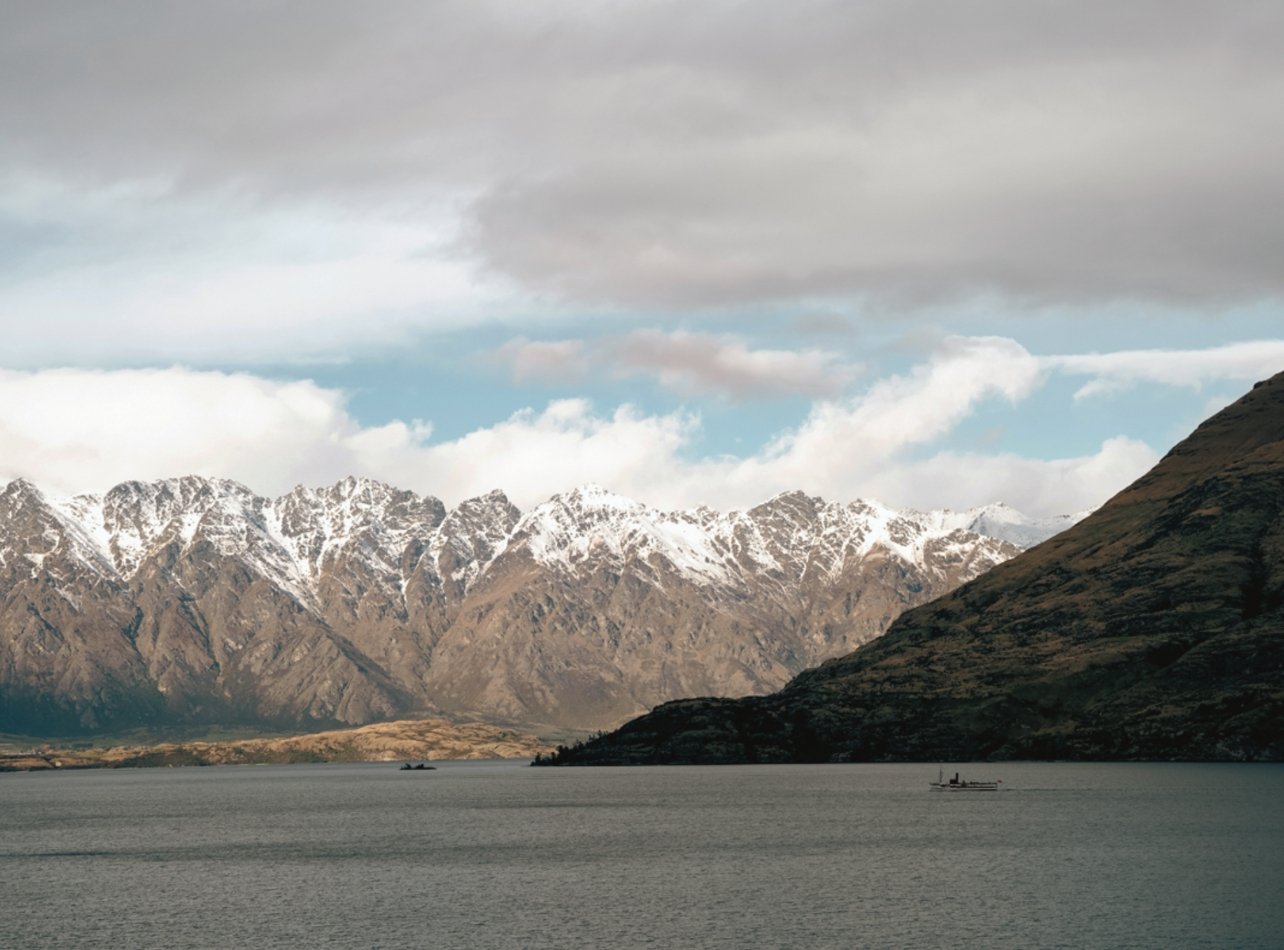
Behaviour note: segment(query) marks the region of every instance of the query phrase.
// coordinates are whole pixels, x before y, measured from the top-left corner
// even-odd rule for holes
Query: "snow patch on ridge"
[[[962,512],[898,510],[869,499],[837,504],[799,492],[784,492],[751,509],[722,512],[705,507],[682,511],[662,511],[591,484],[557,495],[523,515],[498,491],[463,502],[448,513],[441,502],[368,479],[348,478],[324,489],[297,488],[276,499],[261,498],[234,481],[191,476],[150,482],[125,482],[104,493],[50,501],[25,482],[20,488],[46,504],[74,557],[104,576],[127,579],[167,544],[184,551],[205,542],[223,555],[235,557],[314,611],[320,606],[322,579],[346,571],[394,592],[403,605],[411,578],[420,572],[446,588],[448,598],[479,583],[498,559],[521,555],[569,576],[606,566],[647,565],[639,574],[659,585],[666,569],[701,586],[741,590],[749,583],[792,585],[811,577],[831,582],[870,559],[891,558],[931,571],[938,562],[977,564],[976,572],[1075,523],[1083,514],[1035,521],[1000,503]],[[28,558],[42,557],[55,543],[26,551]],[[23,538],[4,538],[5,524],[0,519],[0,542],[22,545]],[[0,546],[0,565],[9,556]]]
[[[1006,538],[979,531],[990,523],[981,520],[993,507],[964,512],[896,510],[875,501],[833,503],[798,492],[785,492],[750,510],[721,513],[703,507],[688,511],[660,511],[591,484],[548,500],[521,518],[510,541],[539,563],[569,573],[604,562],[619,565],[660,556],[677,572],[701,584],[735,585],[745,570],[794,582],[814,574],[832,582],[863,559],[889,556],[919,568],[932,569],[933,555],[963,560],[982,548],[989,563],[997,563],[1013,553]],[[1001,519],[995,514],[990,521],[1004,527],[1007,534],[1032,544],[1050,531],[1006,508]]]

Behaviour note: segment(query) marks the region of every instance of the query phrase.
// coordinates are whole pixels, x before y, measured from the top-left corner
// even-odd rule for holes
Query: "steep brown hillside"
[[[929,605],[905,613],[882,639],[800,675],[777,695],[743,700],[688,700],[667,704],[604,738],[559,755],[558,763],[903,760],[1033,757],[1284,760],[1284,374],[1279,374],[1203,424],[1142,478],[1076,526]]]

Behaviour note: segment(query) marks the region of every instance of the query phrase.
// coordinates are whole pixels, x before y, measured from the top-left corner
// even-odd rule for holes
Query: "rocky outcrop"
[[[881,639],[800,675],[775,695],[742,699],[693,699],[670,703],[610,734],[559,754],[560,764],[871,760],[952,760],[986,758],[1284,760],[1284,374],[1279,374],[1203,424],[1144,476],[1082,522],[943,598],[904,614]]]
[[[439,501],[359,478],[266,500],[232,481],[189,477],[149,483],[127,482],[105,493],[59,500],[20,480],[0,491],[0,731],[50,735],[163,723],[356,724],[420,713],[500,721],[546,731],[608,727],[674,696],[713,692],[764,693],[780,687],[801,669],[875,638],[905,609],[941,595],[1018,552],[1010,537],[1051,532],[1062,523],[1031,523],[999,505],[970,512],[898,512],[872,502],[836,504],[790,492],[748,511],[659,511],[591,486],[559,495],[523,515],[498,491],[447,510]]]

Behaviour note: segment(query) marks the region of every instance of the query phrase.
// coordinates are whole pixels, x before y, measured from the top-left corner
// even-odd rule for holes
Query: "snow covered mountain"
[[[465,501],[449,512],[440,501],[361,478],[266,499],[229,480],[187,477],[147,483],[126,482],[105,493],[56,500],[21,479],[0,491],[0,731],[74,730],[176,719],[213,722],[358,723],[414,712],[445,712],[544,728],[605,727],[678,695],[769,693],[803,668],[877,637],[905,608],[934,599],[1072,522],[1034,522],[1001,505],[961,513],[897,511],[874,502],[832,503],[792,491],[747,511],[660,511],[590,485],[558,495],[522,515],[500,491]]]

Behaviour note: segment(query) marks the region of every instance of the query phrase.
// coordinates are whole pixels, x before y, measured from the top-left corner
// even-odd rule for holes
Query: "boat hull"
[[[982,782],[968,782],[955,784],[943,783],[930,783],[930,788],[934,791],[961,792],[965,791],[978,792],[986,791],[991,792],[998,790],[998,783]]]
[[[946,780],[942,769],[938,775],[937,781],[929,783],[929,787],[934,791],[997,791],[1000,781],[996,780],[964,780],[957,771],[951,779]]]

